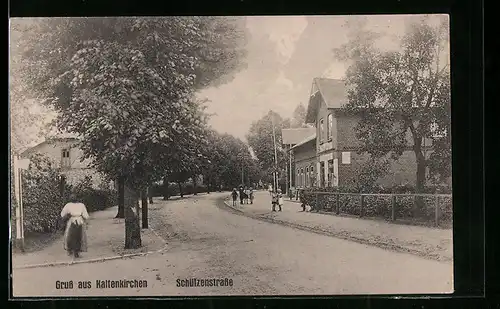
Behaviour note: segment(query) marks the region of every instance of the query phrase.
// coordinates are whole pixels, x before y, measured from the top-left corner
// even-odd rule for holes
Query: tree
[[[428,166],[434,166],[440,159],[441,170],[433,169],[436,174],[447,175],[450,162],[443,164],[449,157],[450,148],[449,129],[450,88],[449,75],[449,66],[442,52],[448,48],[448,37],[447,20],[442,20],[438,27],[432,26],[425,20],[411,23],[401,41],[401,50],[383,52],[375,48],[372,43],[375,36],[357,27],[354,31],[349,42],[336,51],[338,59],[349,60],[353,62],[347,71],[348,99],[346,110],[360,113],[362,118],[357,128],[357,134],[363,145],[363,149],[375,157],[381,157],[389,153],[396,160],[409,146],[414,152],[417,164],[416,177],[416,192],[423,192],[425,184],[425,171]],[[428,160],[424,154],[424,145],[426,138],[434,141],[433,155]],[[436,134],[435,130],[440,131],[440,135]]]
[[[180,171],[175,164],[189,156],[190,146],[202,138],[203,126],[199,104],[193,98],[194,91],[228,76],[239,67],[241,53],[237,47],[240,41],[239,32],[231,19],[220,17],[171,17],[167,18],[89,18],[41,20],[38,24],[38,35],[25,55],[29,65],[40,64],[36,69],[37,73],[25,80],[32,90],[56,109],[59,114],[57,124],[60,129],[75,133],[82,137],[80,145],[84,158],[92,160],[95,168],[120,180],[122,206],[127,201],[131,201],[153,181],[169,173]],[[131,236],[126,238],[126,245],[136,246],[139,242],[132,241],[138,230],[132,227],[127,229]],[[125,216],[131,212],[130,206],[121,209]],[[127,199],[123,199],[123,194],[128,192]],[[126,223],[132,224],[133,220],[126,219]]]
[[[290,121],[290,127],[293,128],[303,128],[308,127],[308,126],[305,121],[307,112],[306,109],[302,103],[300,103],[296,108],[293,113],[292,119]]]
[[[29,35],[31,27],[27,24],[21,22],[19,23],[12,23],[9,48],[10,49],[9,62],[9,95],[10,141],[11,151],[18,154],[27,148],[40,141],[49,134],[50,125],[52,120],[53,112],[50,108],[42,105],[40,101],[34,100],[29,90],[22,81],[26,78],[27,74],[32,74],[31,70],[26,70],[23,65],[23,51],[30,46]]]
[[[222,186],[227,187],[229,186],[234,187],[243,183],[249,185],[259,177],[256,165],[256,161],[252,156],[248,147],[242,140],[228,134],[223,134],[210,130],[208,135],[208,139],[210,147],[206,157],[210,163],[205,171],[206,178],[213,184],[219,187]]]
[[[274,119],[278,165],[277,171],[283,174],[283,172],[286,168],[288,160],[288,154],[282,146],[282,141],[281,128],[289,128],[290,124],[282,119],[280,115],[272,111],[271,111],[262,118],[251,125],[247,138],[249,144],[256,156],[263,171],[267,176],[266,181],[271,182],[272,173],[276,170],[275,165],[275,155],[273,137],[273,117]]]

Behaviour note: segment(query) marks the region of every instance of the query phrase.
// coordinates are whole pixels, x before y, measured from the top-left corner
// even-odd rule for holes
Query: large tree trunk
[[[125,201],[124,205],[125,213],[125,249],[136,249],[142,246],[140,225],[138,219],[138,212],[134,214],[133,207],[138,208],[138,201],[136,193],[132,190],[125,186]]]
[[[168,176],[164,176],[163,181],[163,193],[164,195],[163,200],[168,200],[170,196],[169,187],[169,181]]]
[[[183,194],[182,183],[180,182],[178,182],[179,194],[181,198],[183,198]]]
[[[120,176],[117,180],[118,184],[118,212],[115,218],[125,218],[125,190],[124,177]]]
[[[417,146],[415,151],[417,167],[416,176],[416,193],[424,193],[425,184],[426,178],[426,165],[425,158],[421,150],[421,147]],[[422,196],[415,196],[414,213],[415,216],[419,216],[422,212],[425,206],[425,202]]]
[[[147,189],[144,189],[141,195],[142,222],[142,228],[144,229],[148,229],[148,202]]]

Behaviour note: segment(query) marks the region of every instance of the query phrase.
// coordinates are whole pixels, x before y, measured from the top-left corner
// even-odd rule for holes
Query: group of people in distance
[[[232,201],[232,205],[236,207],[238,196],[240,199],[240,204],[253,204],[254,198],[254,192],[252,187],[243,187],[241,184],[239,189],[235,188],[234,187],[231,193]],[[283,195],[281,189],[274,191],[272,185],[269,185],[269,192],[271,197],[272,211],[276,213],[276,206],[278,206],[278,211],[282,211],[282,208],[284,201]]]
[[[236,202],[239,195],[240,200],[240,204],[253,204],[254,196],[253,188],[240,185],[239,190],[235,188],[233,188],[233,190],[231,194],[233,203],[233,206],[236,206]]]

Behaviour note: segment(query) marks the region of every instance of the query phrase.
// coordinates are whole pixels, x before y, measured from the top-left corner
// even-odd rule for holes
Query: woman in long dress
[[[72,255],[76,258],[78,258],[81,252],[87,252],[86,222],[89,218],[89,215],[87,211],[86,206],[82,203],[73,195],[70,198],[70,202],[65,205],[61,212],[61,217],[67,219],[66,227],[64,237],[64,248],[68,253],[68,255]]]

